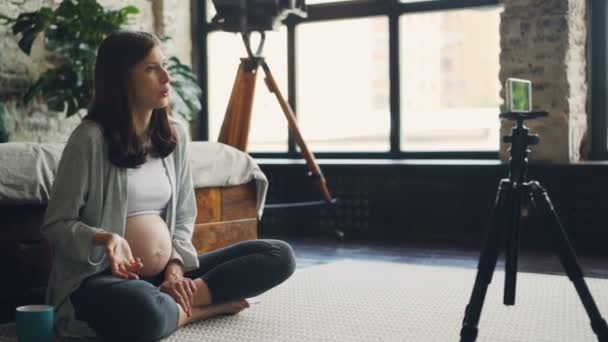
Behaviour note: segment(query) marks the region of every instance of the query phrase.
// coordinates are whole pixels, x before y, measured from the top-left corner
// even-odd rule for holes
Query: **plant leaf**
[[[0,13],[0,24],[5,25],[11,24],[15,22],[16,22],[16,18],[12,18],[7,16]]]
[[[177,57],[173,56],[169,58],[167,68],[171,76],[171,80],[170,84],[173,89],[175,94],[172,98],[172,103],[171,105],[174,113],[181,116],[187,120],[192,120],[195,114],[201,110],[202,106],[201,101],[202,91],[195,76],[187,65],[182,64]]]
[[[141,13],[137,7],[133,6],[127,6],[119,10],[124,15],[129,15]]]
[[[98,48],[105,37],[112,32],[123,28],[139,10],[136,6],[126,6],[118,10],[107,10],[95,0],[63,0],[55,10],[49,7],[44,7],[34,12],[22,13],[15,19],[0,15],[0,23],[10,24],[14,35],[18,35],[18,44],[23,51],[29,54],[35,39],[40,33],[44,33],[46,48],[58,56],[56,66],[46,71],[27,90],[21,99],[27,103],[39,95],[45,99],[50,109],[61,111],[65,110],[68,117],[87,107],[93,92],[93,72]],[[189,68],[180,67],[181,63],[177,62],[178,70],[176,78],[188,88],[179,93],[188,100],[181,103],[191,103],[198,100],[196,78],[188,76]],[[181,105],[183,115],[188,115],[188,104]]]

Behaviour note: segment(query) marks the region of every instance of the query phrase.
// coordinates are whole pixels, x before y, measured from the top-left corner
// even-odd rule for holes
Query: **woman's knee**
[[[273,258],[275,262],[273,263],[277,269],[275,271],[278,277],[280,275],[283,280],[288,278],[294,273],[296,266],[295,255],[292,247],[287,243],[281,240],[264,240],[268,242],[271,246],[269,253]]]

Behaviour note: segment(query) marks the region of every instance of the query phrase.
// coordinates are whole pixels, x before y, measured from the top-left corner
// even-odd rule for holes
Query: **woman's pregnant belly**
[[[139,215],[127,218],[125,236],[128,243],[135,258],[140,257],[144,267],[135,273],[141,276],[153,276],[159,274],[165,267],[172,253],[172,245],[168,227],[162,218],[157,215]]]

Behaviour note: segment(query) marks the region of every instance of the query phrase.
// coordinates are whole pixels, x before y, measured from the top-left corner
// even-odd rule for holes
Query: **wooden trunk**
[[[252,182],[247,184],[229,187],[200,188],[195,190],[198,214],[196,218],[192,242],[199,254],[227,246],[241,241],[257,239],[256,185]]]

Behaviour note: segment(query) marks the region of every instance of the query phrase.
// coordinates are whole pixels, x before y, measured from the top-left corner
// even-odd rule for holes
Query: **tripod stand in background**
[[[501,243],[505,237],[505,285],[503,301],[505,305],[514,305],[517,269],[517,256],[522,214],[529,208],[543,219],[548,233],[551,237],[553,247],[568,277],[575,287],[578,295],[590,319],[592,328],[600,342],[608,342],[608,326],[600,313],[588,288],[568,237],[546,191],[537,180],[527,181],[527,160],[528,146],[538,144],[539,140],[538,135],[528,135],[528,128],[523,124],[524,120],[547,116],[547,112],[513,113],[502,113],[500,117],[518,121],[511,135],[503,137],[503,142],[511,144],[510,153],[510,168],[509,177],[500,181],[484,245],[481,252],[476,278],[470,300],[466,308],[460,334],[462,342],[471,342],[477,339],[478,325],[485,296],[495,268]]]
[[[241,33],[249,57],[242,58],[238,70],[219,136],[218,141],[235,147],[243,151],[247,149],[253,101],[258,70],[260,65],[264,71],[266,84],[270,92],[274,93],[288,122],[290,130],[306,161],[310,176],[315,178],[317,182],[325,202],[330,203],[335,203],[336,199],[332,198],[324,176],[314,156],[308,148],[301,134],[291,107],[283,97],[264,59],[261,55],[266,34],[261,30],[261,41],[255,54],[251,51],[250,36],[249,32]],[[317,202],[303,203],[296,203],[300,205],[313,204]]]
[[[287,121],[290,130],[306,162],[309,171],[308,175],[318,184],[323,200],[315,200],[286,203],[266,204],[265,207],[269,209],[276,208],[284,208],[301,207],[328,204],[332,206],[331,211],[335,216],[337,199],[333,198],[328,188],[326,180],[314,156],[309,149],[301,134],[293,111],[288,103],[283,97],[262,54],[263,45],[265,40],[265,33],[260,30],[261,39],[255,55],[252,51],[250,41],[250,32],[241,33],[249,57],[242,58],[238,70],[233,86],[230,98],[220,132],[218,141],[232,146],[243,151],[247,150],[248,140],[257,75],[260,65],[265,74],[265,82],[270,92],[275,94]],[[344,237],[343,231],[334,228],[333,234],[340,240]]]

